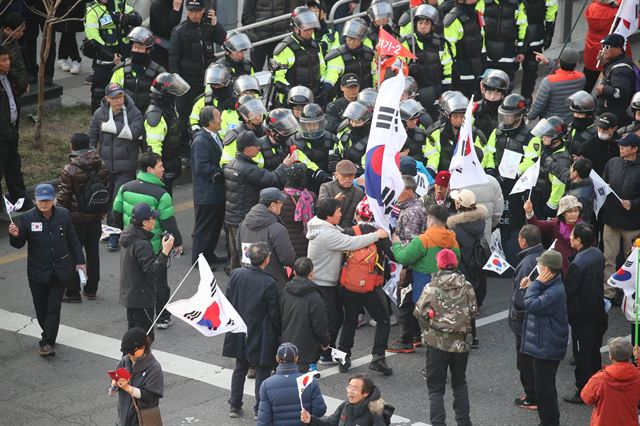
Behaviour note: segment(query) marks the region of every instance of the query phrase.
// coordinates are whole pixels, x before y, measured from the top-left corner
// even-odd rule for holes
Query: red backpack
[[[346,253],[346,258],[342,267],[340,277],[340,285],[349,291],[357,293],[367,293],[373,291],[375,287],[382,285],[384,281],[383,275],[378,273],[376,269],[383,271],[383,267],[378,264],[379,257],[376,245],[377,244],[373,243],[365,247],[355,250]],[[352,227],[353,231],[356,236],[362,235],[361,228],[357,225]]]

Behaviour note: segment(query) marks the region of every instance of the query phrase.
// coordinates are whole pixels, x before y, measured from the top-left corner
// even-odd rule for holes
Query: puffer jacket
[[[580,212],[580,218],[587,223],[591,223],[594,216],[593,205],[595,194],[592,178],[588,178],[575,182],[570,182],[567,187],[565,195],[574,195],[582,205]]]
[[[487,216],[487,209],[481,204],[477,204],[476,208],[472,210],[460,212],[448,218],[447,223],[448,228],[455,232],[456,239],[460,248],[460,262],[458,268],[472,284],[476,285],[479,278],[472,275],[469,267],[472,257],[475,242],[484,237],[485,223]]]
[[[100,222],[102,218],[103,214],[87,213],[81,211],[77,198],[91,178],[97,173],[102,183],[107,185],[109,173],[108,169],[95,150],[82,150],[75,151],[69,155],[70,163],[65,166],[59,178],[59,185],[56,200],[57,205],[67,208],[71,214],[72,222],[77,223]]]
[[[294,218],[296,206],[299,197],[291,195],[287,195],[287,199],[283,204],[280,216],[287,230],[297,258],[303,257],[307,257],[308,241],[306,237],[306,230],[304,224],[300,221],[294,221]],[[310,191],[315,203],[317,199],[316,194]]]
[[[252,207],[239,227],[237,235],[237,246],[240,253],[244,244],[260,242],[266,242],[271,250],[270,260],[264,271],[272,276],[278,283],[280,287],[283,287],[286,281],[285,266],[292,267],[296,259],[296,255],[288,235],[287,230],[279,217],[268,209],[264,204],[259,203]]]
[[[343,193],[345,197],[340,204],[342,216],[340,221],[339,226],[345,229],[353,225],[355,210],[358,204],[363,199],[364,195],[363,190],[355,185],[353,185],[349,188],[344,188],[339,184],[337,180],[332,180],[334,181],[323,183],[320,187],[318,199],[331,198],[335,198],[339,193]]]
[[[275,375],[268,378],[260,385],[260,401],[256,426],[300,426],[300,402],[296,380],[301,374],[296,363],[278,364]],[[302,404],[306,410],[314,416],[324,416],[327,408],[317,381],[313,380],[302,393]]]
[[[227,225],[238,226],[252,207],[258,203],[260,190],[269,187],[277,187],[281,188],[284,181],[284,174],[285,168],[284,164],[280,164],[274,171],[270,171],[260,168],[252,159],[240,152],[237,152],[235,158],[225,166],[224,171],[226,197],[225,210],[225,222]]]
[[[289,13],[301,2],[289,0],[245,0],[242,13],[242,25],[246,25],[262,21]],[[277,35],[284,34],[289,28],[289,20],[282,20],[269,25],[264,25],[254,29],[249,32],[250,37],[253,42],[266,39]]]
[[[521,352],[538,359],[559,361],[564,359],[568,343],[568,337],[569,327],[567,313],[567,304],[565,291],[561,276],[557,274],[549,283],[545,284],[537,280],[533,281],[527,289],[524,301],[526,310],[523,325]]]
[[[125,94],[125,103],[123,109],[113,116],[116,127],[116,134],[107,133],[102,131],[102,125],[109,121],[110,107],[104,98],[100,106],[94,113],[90,124],[88,133],[91,147],[95,149],[97,147],[100,156],[111,173],[119,173],[124,172],[135,173],[138,163],[138,154],[144,150],[145,143],[141,138],[144,131],[144,118],[130,97]],[[117,138],[124,126],[123,114],[126,108],[128,123],[132,136],[132,140]]]
[[[526,288],[521,288],[520,285],[522,278],[527,277],[536,266],[536,259],[544,252],[544,248],[542,244],[538,244],[534,246],[524,249],[518,253],[519,262],[515,270],[513,281],[513,293],[510,306],[508,319],[509,325],[514,334],[519,337],[522,335],[522,328],[525,312],[524,298],[526,293]]]
[[[332,416],[318,417],[312,416],[309,424],[313,426],[382,426],[386,425],[384,416],[392,414],[386,412],[384,399],[382,398],[380,390],[375,386],[373,390],[364,400],[357,404],[352,404],[346,401],[339,405]]]
[[[552,116],[557,116],[563,119],[565,123],[572,121],[572,113],[569,109],[569,105],[565,100],[577,91],[583,89],[585,82],[585,77],[583,73],[576,71],[569,71],[558,69],[552,74],[543,79],[536,93],[534,101],[528,113],[528,119],[531,121],[537,118],[548,118]]]

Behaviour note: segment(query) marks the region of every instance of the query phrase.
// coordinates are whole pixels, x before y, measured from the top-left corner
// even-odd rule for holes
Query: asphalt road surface
[[[106,372],[114,368],[119,358],[120,339],[126,330],[125,309],[118,304],[119,254],[109,252],[101,245],[101,279],[97,299],[76,304],[64,304],[55,358],[43,359],[37,355],[37,342],[41,331],[36,323],[26,276],[26,248],[17,251],[11,247],[4,229],[0,238],[0,377],[0,425],[114,425],[116,420],[116,398],[107,396],[108,379]],[[228,418],[228,402],[231,372],[235,361],[221,356],[223,336],[206,338],[181,321],[176,321],[168,330],[157,330],[153,349],[165,372],[165,394],[160,403],[165,425],[238,425],[253,424],[253,381],[246,381],[244,415],[238,419]],[[472,419],[475,425],[538,425],[537,413],[516,408],[512,402],[521,392],[515,361],[515,342],[506,320],[511,292],[511,281],[506,279],[490,279],[488,293],[479,321],[480,348],[472,351],[467,370]],[[388,362],[395,372],[390,378],[371,372],[385,399],[397,408],[394,424],[429,425],[427,388],[420,372],[425,363],[425,351],[422,347],[412,354],[389,354]],[[173,291],[190,267],[191,234],[193,226],[192,188],[190,184],[174,189],[178,223],[185,241],[186,256],[174,260],[169,271],[169,281]],[[345,386],[348,375],[339,373],[336,367],[324,368],[320,384],[331,412],[345,396]],[[357,331],[351,373],[367,373],[374,328],[367,325]],[[567,404],[560,400],[561,425],[587,425],[591,414],[590,407]],[[566,357],[560,366],[557,378],[559,398],[575,391],[573,370]],[[619,308],[613,308],[609,318],[609,329],[605,337],[628,335],[629,328]],[[198,280],[197,271],[191,273],[175,297],[189,298],[195,291]],[[449,424],[454,424],[451,391],[448,387],[446,399]],[[214,273],[222,287],[226,288],[228,278],[219,268]],[[400,326],[392,327],[391,340],[400,336]],[[603,359],[608,360],[605,350]]]

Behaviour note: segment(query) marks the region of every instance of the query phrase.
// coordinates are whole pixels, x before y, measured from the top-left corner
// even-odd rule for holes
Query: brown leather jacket
[[[100,177],[105,185],[107,185],[109,172],[105,164],[95,150],[80,150],[72,152],[69,156],[71,162],[65,166],[59,178],[59,185],[56,202],[57,204],[66,208],[70,211],[73,223],[82,223],[93,222],[102,220],[102,214],[89,214],[81,211],[77,200],[76,195],[81,192],[84,186],[90,179],[88,172],[92,174],[98,172]]]

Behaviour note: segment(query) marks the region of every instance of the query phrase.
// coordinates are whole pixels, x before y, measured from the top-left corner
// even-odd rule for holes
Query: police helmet
[[[259,82],[255,76],[249,75],[240,75],[235,81],[233,85],[234,92],[236,96],[240,96],[244,92],[248,91],[252,91],[259,95],[261,94],[261,90]]]
[[[360,92],[357,96],[356,100],[370,109],[372,113],[374,109],[377,96],[377,91],[372,88],[366,88]]]
[[[354,101],[349,103],[344,112],[342,116],[346,118],[358,121],[367,122],[372,118],[373,110],[369,108],[366,104],[362,103],[359,101]]]
[[[368,30],[368,26],[365,20],[361,18],[354,18],[347,21],[344,26],[342,33],[343,36],[348,37],[355,38],[361,40],[364,38]]]
[[[322,137],[325,131],[324,124],[325,115],[323,109],[318,104],[310,103],[303,108],[299,121],[300,121],[300,126],[302,137],[309,139],[316,139]]]
[[[406,121],[419,118],[423,114],[427,111],[425,109],[421,103],[413,99],[408,99],[401,102],[400,105],[400,116],[402,121]]]
[[[213,63],[206,69],[205,76],[205,83],[209,85],[219,84],[224,86],[228,86],[231,81],[232,77],[231,73],[229,71],[223,64]]]
[[[130,33],[127,36],[131,43],[139,44],[147,48],[151,48],[154,44],[155,38],[150,30],[141,26],[139,26],[132,29]]]
[[[640,111],[640,92],[638,92],[634,94],[631,100],[631,108],[634,112],[636,111]]]
[[[233,31],[228,33],[223,45],[226,50],[230,52],[237,52],[253,48],[251,42],[248,36],[241,32]]]
[[[291,110],[281,108],[277,108],[268,113],[267,128],[281,136],[288,137],[298,132],[299,126],[297,121]]]
[[[565,135],[567,128],[563,120],[556,116],[552,116],[552,117],[541,119],[531,131],[531,134],[537,137],[549,136],[554,140],[561,139]]]
[[[190,89],[190,85],[177,73],[170,73],[164,72],[155,77],[151,85],[151,92],[162,95],[167,95],[182,96]]]
[[[238,112],[246,122],[252,120],[257,117],[263,117],[268,113],[262,101],[258,98],[248,95],[244,95],[239,98],[238,105]]]
[[[310,103],[314,102],[314,98],[313,93],[308,87],[304,86],[295,86],[290,89],[287,96],[287,101],[289,105],[306,105]]]
[[[461,93],[455,93],[446,99],[443,104],[443,110],[446,116],[449,117],[454,113],[465,112],[469,104],[469,99]]]
[[[439,21],[439,13],[437,9],[433,6],[428,4],[422,4],[416,8],[414,16],[414,22],[420,20],[427,19],[431,21],[433,25],[437,24]]]
[[[498,110],[498,127],[503,130],[510,130],[519,127],[522,118],[526,110],[525,98],[519,94],[509,94],[503,101]]]
[[[291,15],[292,22],[293,26],[299,29],[299,30],[318,29],[320,28],[320,23],[317,15],[306,6],[301,6],[295,8]]]
[[[504,94],[508,90],[510,82],[508,75],[504,71],[496,69],[487,69],[484,74],[481,81],[485,89],[490,89],[502,91]]]
[[[573,112],[584,113],[591,115],[595,113],[596,109],[596,102],[595,97],[591,94],[583,90],[581,90],[567,97],[571,104],[569,109]]]
[[[452,97],[460,95],[464,96],[461,92],[452,90],[448,90],[448,91],[443,92],[438,102],[438,106],[440,111],[444,112],[444,107],[447,100]]]
[[[370,6],[367,10],[367,14],[371,21],[372,22],[378,19],[387,19],[391,20],[393,16],[393,9],[390,3],[384,0],[375,3]]]
[[[405,85],[404,94],[405,94],[410,98],[417,96],[418,86],[418,85],[414,77],[408,75],[405,79]]]

